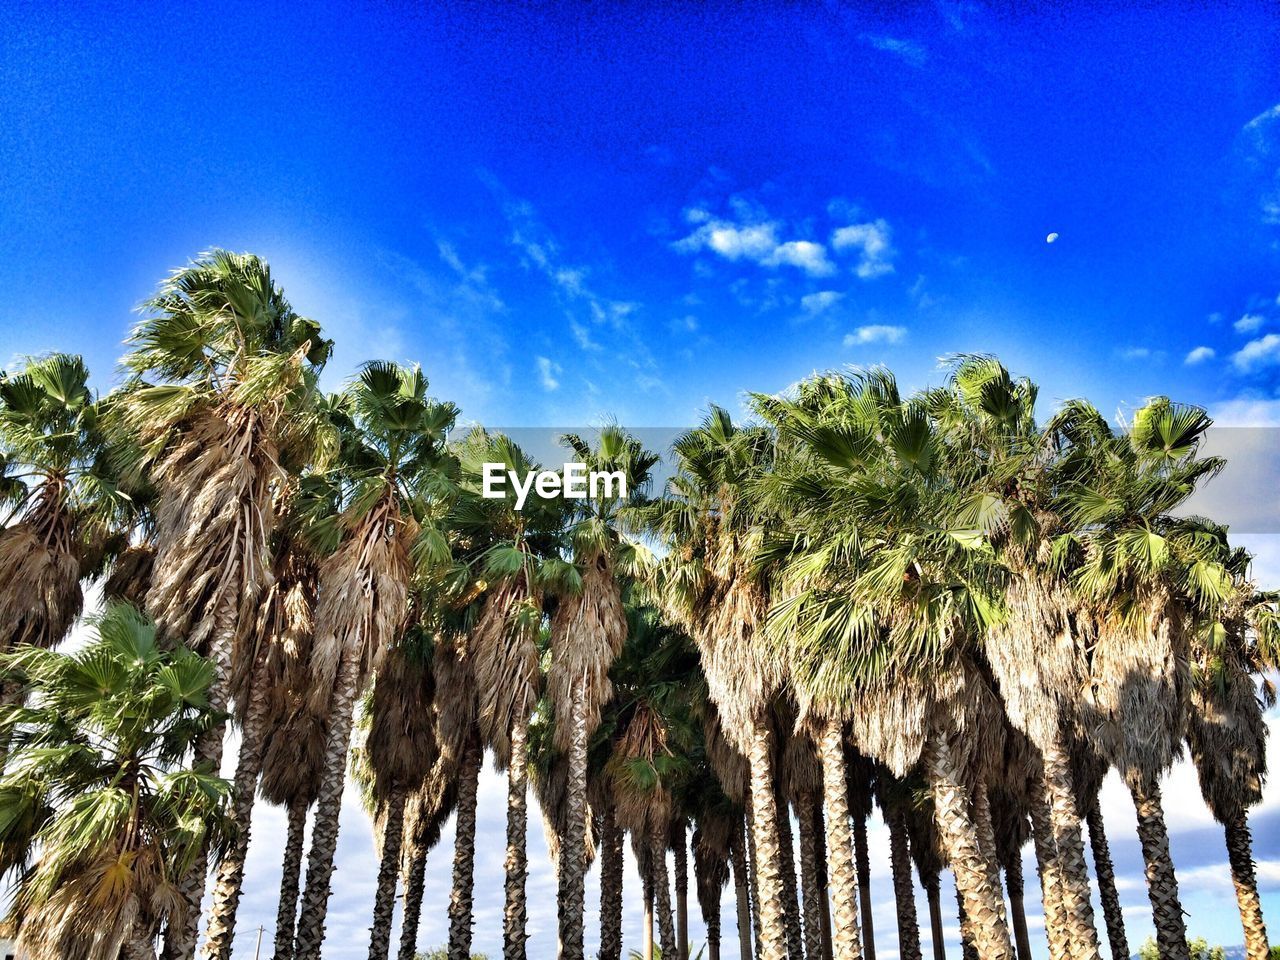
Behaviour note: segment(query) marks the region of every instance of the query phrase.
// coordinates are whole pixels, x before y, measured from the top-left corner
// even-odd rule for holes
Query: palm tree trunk
[[[560,960],[584,960],[584,904],[587,754],[588,738],[585,704],[585,676],[573,688],[570,721],[570,747],[568,761],[568,780],[566,792],[566,827],[559,858],[559,921]]]
[[[931,942],[934,960],[946,960],[946,955],[943,924],[940,903],[940,879],[936,874],[928,879],[922,878],[922,884],[925,885],[930,916]]]
[[[972,803],[974,822],[979,842],[979,846],[988,870],[988,875],[992,888],[996,892],[998,910],[1002,919],[1008,924],[1008,919],[1000,873],[1000,868],[988,791],[986,784],[980,781],[972,788]]]
[[[663,957],[676,957],[678,952],[672,909],[670,882],[666,859],[667,845],[663,836],[656,835],[650,838],[649,848],[661,952]]]
[[[688,931],[688,885],[686,831],[682,821],[673,832],[679,843],[673,844],[674,856],[674,875],[676,902],[676,927],[677,955],[680,960],[689,960],[688,953],[689,946]]]
[[[706,928],[708,960],[720,960],[721,934],[721,908],[720,899],[717,897],[712,900],[704,914],[704,923]],[[685,955],[688,960],[688,950],[686,946]]]
[[[873,921],[866,817],[860,815],[854,818],[853,830],[855,855],[857,865],[862,927],[862,946],[866,960],[875,960],[874,928]]]
[[[973,926],[969,919],[964,906],[964,899],[958,885],[956,889],[957,911],[957,917],[961,935],[962,957],[966,960],[981,960],[974,939]]]
[[[775,783],[775,802],[778,813],[779,865],[782,882],[784,915],[788,953],[792,960],[803,960],[804,952],[798,885],[795,867],[795,851],[789,804]]]
[[[401,859],[404,827],[404,816],[407,792],[402,786],[394,784],[388,798],[383,833],[381,862],[378,873],[368,958],[372,960],[387,960],[390,946],[390,939]]]
[[[754,845],[760,952],[761,960],[786,960],[787,950],[782,880],[779,869],[778,811],[775,801],[769,727],[758,722],[750,733],[749,756],[752,826]]]
[[[623,946],[622,925],[624,875],[623,830],[618,826],[613,808],[610,804],[602,814],[601,845],[600,857],[601,861],[600,946],[599,960],[620,960]]]
[[[525,960],[527,936],[527,906],[526,899],[527,853],[527,719],[520,711],[513,721],[510,732],[510,761],[508,769],[507,848],[505,863],[504,960]]]
[[[234,827],[232,842],[218,867],[203,952],[205,960],[230,960],[238,905],[240,900],[258,778],[262,767],[264,742],[268,732],[267,723],[268,702],[260,668],[265,665],[265,646],[260,655],[242,729],[242,736],[233,787],[230,819]]]
[[[890,807],[886,818],[889,822],[891,863],[896,905],[900,960],[922,960],[919,926],[916,910],[908,836],[905,811]]]
[[[1154,779],[1135,775],[1129,784],[1137,815],[1139,837],[1143,853],[1149,897],[1152,904],[1157,943],[1162,960],[1190,960],[1184,918],[1174,869],[1169,851],[1167,831],[1164,821],[1159,787]]]
[[[643,894],[644,906],[642,924],[642,955],[645,960],[654,960],[654,886],[651,868],[645,871],[645,877],[643,881]]]
[[[1028,797],[1028,805],[1041,889],[1046,941],[1050,960],[1070,960],[1070,938],[1060,889],[1058,859],[1049,809],[1043,795],[1033,784]]]
[[[1005,884],[1009,901],[1010,916],[1015,938],[1018,960],[1032,960],[1024,903],[1024,885],[1021,860],[1019,856],[1014,855],[1005,866]],[[1118,960],[1126,960],[1127,954],[1118,956]]]
[[[814,960],[818,960],[822,953],[822,911],[820,901],[818,858],[818,836],[816,831],[814,799],[810,796],[801,796],[796,803],[799,830],[800,850],[800,879],[803,897],[805,956]]]
[[[833,960],[833,946],[830,904],[829,875],[825,845],[826,829],[821,796],[815,796],[813,804],[816,846],[816,860],[819,871],[819,903],[821,910],[822,960]]]
[[[145,924],[140,921],[135,921],[134,927],[131,933],[122,944],[121,953],[123,960],[156,960],[156,954],[151,935],[147,930]]]
[[[472,939],[475,845],[478,781],[483,759],[483,750],[478,740],[473,737],[466,747],[459,773],[458,802],[455,827],[455,840],[452,890],[448,911],[450,924],[447,960],[470,960]]]
[[[754,960],[761,960],[762,950],[761,919],[759,890],[757,880],[757,853],[755,841],[754,820],[750,790],[748,790],[745,797],[747,830],[748,876],[751,908],[753,955]]]
[[[415,843],[412,850],[408,877],[406,881],[403,901],[403,916],[400,943],[397,960],[414,960],[417,953],[417,939],[425,886],[425,874],[428,852],[424,845],[420,850]]]
[[[846,767],[841,724],[833,720],[827,722],[818,739],[818,752],[822,768],[829,870],[833,901],[833,960],[861,960],[862,952],[858,924],[858,879],[852,844],[846,782]]]
[[[294,953],[295,922],[297,914],[301,869],[304,853],[305,829],[309,801],[305,795],[299,795],[292,800],[288,808],[287,837],[283,860],[281,887],[278,907],[273,960],[292,960]]]
[[[1271,955],[1257,889],[1252,849],[1251,834],[1245,810],[1241,808],[1225,823],[1225,835],[1230,867],[1244,930],[1247,960],[1266,960]]]
[[[163,960],[192,960],[195,953],[208,868],[208,851],[206,847],[197,857],[191,868],[178,884],[177,896],[182,908],[179,912],[180,921],[176,925],[171,921],[166,930]],[[229,702],[228,685],[232,670],[232,653],[238,621],[238,596],[229,595],[218,601],[209,648],[209,656],[214,661],[215,671],[207,696],[210,707],[216,712],[226,712]],[[215,724],[198,739],[194,752],[195,764],[206,764],[214,771],[220,770],[224,745],[225,721]]]
[[[1043,775],[1059,870],[1060,891],[1065,913],[1073,960],[1098,960],[1100,947],[1093,910],[1081,828],[1081,820],[1072,781],[1069,758],[1059,744],[1054,743],[1043,751]]]
[[[1087,816],[1088,831],[1101,903],[1107,930],[1109,944],[1112,957],[1124,958],[1130,956],[1119,895],[1116,885],[1113,865],[1098,799],[1095,795],[1089,805]]]
[[[956,876],[957,888],[972,927],[975,943],[983,960],[1012,960],[1013,950],[1003,912],[1003,896],[992,886],[987,863],[979,844],[977,831],[970,813],[970,799],[962,780],[962,772],[956,763],[944,735],[934,732],[925,745],[925,759],[934,800],[935,818],[943,846]]]
[[[311,846],[308,858],[306,885],[303,895],[296,940],[296,960],[318,960],[325,933],[325,923],[339,830],[339,819],[353,719],[353,707],[359,689],[360,657],[348,655],[340,665],[330,708],[329,728],[319,789],[317,794]],[[350,650],[357,645],[343,644],[344,649]]]
[[[744,837],[745,821],[739,823],[731,834],[730,851],[736,898],[736,918],[740,960],[753,960],[752,935],[752,913],[746,854],[744,848]]]

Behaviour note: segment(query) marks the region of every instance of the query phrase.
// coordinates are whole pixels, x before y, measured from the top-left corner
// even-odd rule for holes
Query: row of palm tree
[[[0,785],[0,868],[15,878],[20,942],[68,957],[195,957],[206,883],[213,883],[201,957],[230,958],[256,798],[286,807],[288,818],[274,958],[318,960],[324,943],[342,799],[349,772],[375,822],[379,866],[368,957],[387,960],[398,901],[402,905],[399,960],[414,957],[429,856],[450,816],[456,819],[447,957],[471,957],[478,783],[486,755],[508,779],[503,958],[526,957],[528,793],[537,797],[557,877],[559,956],[584,960],[586,871],[600,860],[599,957],[620,960],[626,837],[640,875],[646,956],[688,957],[689,860],[711,960],[720,960],[722,889],[733,882],[740,960],[874,960],[866,826],[877,807],[889,829],[900,956],[921,957],[915,881],[926,891],[935,960],[942,960],[941,873],[953,873],[966,955],[1030,960],[1020,851],[1033,843],[1050,960],[1101,957],[1096,890],[1112,957],[1129,951],[1097,795],[1113,769],[1133,796],[1160,956],[1191,960],[1159,790],[1161,775],[1189,748],[1210,810],[1222,824],[1250,960],[1268,955],[1247,821],[1265,778],[1265,672],[1280,663],[1276,594],[1258,590],[1225,528],[1182,508],[1223,463],[1202,453],[1205,411],[1156,397],[1118,428],[1082,400],[1037,419],[1035,386],[987,356],[956,357],[944,386],[905,396],[885,369],[814,375],[781,395],[751,395],[752,423],[738,424],[720,407],[672,444],[672,479],[652,490],[659,457],[617,425],[563,443],[588,469],[623,472],[626,486],[593,500],[485,498],[484,463],[537,469],[512,438],[477,428],[457,434],[457,408],[433,398],[418,368],[370,362],[335,396],[318,387],[332,348],[318,324],[296,313],[260,258],[214,250],[176,271],[142,308],[117,389],[99,398],[79,357],[54,353],[0,378],[0,493],[11,510],[0,537],[5,769]],[[115,604],[100,624],[98,644],[133,642],[164,676],[153,711],[133,711],[141,666],[95,680],[98,661],[55,652],[81,613],[90,580]],[[104,806],[135,795],[102,820],[76,794],[101,781]],[[231,725],[240,731],[232,778],[217,778]],[[168,674],[203,671],[199,689]]]

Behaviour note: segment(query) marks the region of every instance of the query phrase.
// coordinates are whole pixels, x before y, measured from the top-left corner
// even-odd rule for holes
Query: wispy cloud
[[[891,229],[887,222],[883,218],[870,222],[840,227],[832,235],[832,246],[837,252],[858,251],[859,260],[855,271],[860,278],[869,279],[893,272],[894,267],[891,261],[895,253],[891,243]]]
[[[1265,319],[1262,315],[1254,313],[1247,313],[1233,323],[1233,328],[1238,333],[1251,333],[1257,331],[1262,325]]]
[[[927,50],[921,45],[913,41],[882,35],[863,33],[858,37],[862,42],[871,46],[878,50],[894,54],[898,56],[913,67],[922,67],[927,59]]]
[[[803,296],[800,302],[804,311],[810,315],[815,316],[826,311],[844,298],[844,294],[834,290],[824,290]]]
[[[843,342],[845,347],[880,343],[889,344],[897,344],[905,338],[907,331],[905,327],[893,325],[874,324],[860,327],[845,336]]]
[[[686,220],[696,227],[692,233],[674,243],[673,248],[679,252],[688,254],[708,250],[729,261],[749,261],[770,268],[793,266],[815,277],[827,276],[835,272],[824,245],[810,240],[779,240],[781,225],[777,220],[764,220],[757,222],[743,222],[719,218],[702,208],[695,208],[686,212]]]
[[[1280,365],[1280,334],[1272,333],[1251,341],[1233,355],[1232,360],[1236,369],[1247,374],[1261,367]]]
[[[557,390],[560,386],[559,376],[563,373],[562,368],[559,364],[544,356],[537,356],[536,363],[540,382],[545,391],[551,392]]]
[[[1185,358],[1184,363],[1190,366],[1197,365],[1211,359],[1216,356],[1216,352],[1213,348],[1206,346],[1197,346],[1188,353]]]

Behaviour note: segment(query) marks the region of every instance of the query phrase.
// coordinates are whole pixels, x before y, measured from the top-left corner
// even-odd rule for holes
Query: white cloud
[[[543,356],[537,356],[536,363],[541,384],[546,391],[556,391],[560,385],[559,376],[562,372],[561,366],[548,358]]]
[[[843,338],[844,347],[877,343],[897,344],[903,340],[907,332],[906,328],[901,326],[875,324],[860,327]]]
[[[1210,409],[1215,425],[1235,427],[1280,427],[1280,400],[1247,398],[1239,398],[1215,405]]]
[[[683,254],[709,250],[730,261],[746,260],[768,267],[793,266],[813,276],[828,276],[836,270],[827,257],[825,245],[807,240],[779,241],[780,224],[776,221],[741,223],[711,217],[707,211],[696,208],[686,213],[686,220],[698,226],[694,232],[673,244],[674,249]]]
[[[1147,359],[1151,358],[1153,354],[1150,348],[1142,347],[1130,347],[1119,351],[1120,357],[1125,360],[1132,360]]]
[[[1196,365],[1213,358],[1217,354],[1213,348],[1206,346],[1198,346],[1187,354],[1184,363],[1187,365]]]
[[[833,290],[824,290],[803,296],[800,301],[803,309],[811,315],[816,315],[825,311],[844,298],[844,294]]]
[[[1238,333],[1251,333],[1257,331],[1261,326],[1265,319],[1259,314],[1245,314],[1238,320],[1233,325],[1234,330]]]
[[[905,40],[885,35],[877,35],[864,33],[859,36],[860,41],[868,44],[878,50],[895,54],[911,65],[917,67],[922,67],[927,58],[927,50],[921,45],[909,40]]]
[[[1242,372],[1249,372],[1261,366],[1275,365],[1280,362],[1280,334],[1273,333],[1251,341],[1233,355],[1233,362],[1236,368]]]
[[[894,268],[891,262],[895,252],[891,244],[891,228],[883,218],[870,222],[846,226],[838,229],[832,235],[832,246],[837,251],[857,250],[861,255],[855,272],[860,278],[868,279],[892,272]]]

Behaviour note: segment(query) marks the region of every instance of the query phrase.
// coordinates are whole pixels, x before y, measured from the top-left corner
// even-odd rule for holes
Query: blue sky
[[[820,4],[405,5],[204,4],[198,7],[7,1],[0,11],[0,362],[57,348],[83,351],[105,390],[134,309],[171,267],[214,245],[267,256],[298,309],[319,319],[339,342],[327,379],[334,387],[366,358],[421,361],[437,393],[460,404],[464,418],[502,427],[591,425],[611,416],[633,426],[685,427],[713,400],[736,408],[745,390],[779,390],[815,369],[885,361],[908,387],[937,381],[937,357],[960,351],[994,352],[1041,383],[1044,404],[1084,394],[1112,414],[1159,392],[1206,405],[1226,423],[1280,426],[1280,18],[1269,4],[1180,4],[1119,11],[1094,3],[1018,16],[976,3]],[[1178,814],[1175,848],[1205,882],[1188,896],[1195,930],[1236,943],[1221,849],[1193,799]],[[335,912],[347,919],[327,956],[361,956],[372,880],[367,825],[352,810],[340,857]],[[1275,788],[1257,842],[1274,926],[1280,926]],[[245,911],[270,926],[272,875],[260,871]],[[1140,887],[1130,888],[1135,944],[1148,925]],[[1133,843],[1122,796],[1114,802],[1117,844]],[[264,812],[254,855],[272,863],[270,824]],[[497,878],[482,872],[482,907],[495,917]],[[425,916],[443,918],[442,865]],[[500,792],[495,800],[482,828],[500,834]],[[1257,540],[1274,581],[1280,551]],[[1124,876],[1137,883],[1136,849],[1130,846]]]

